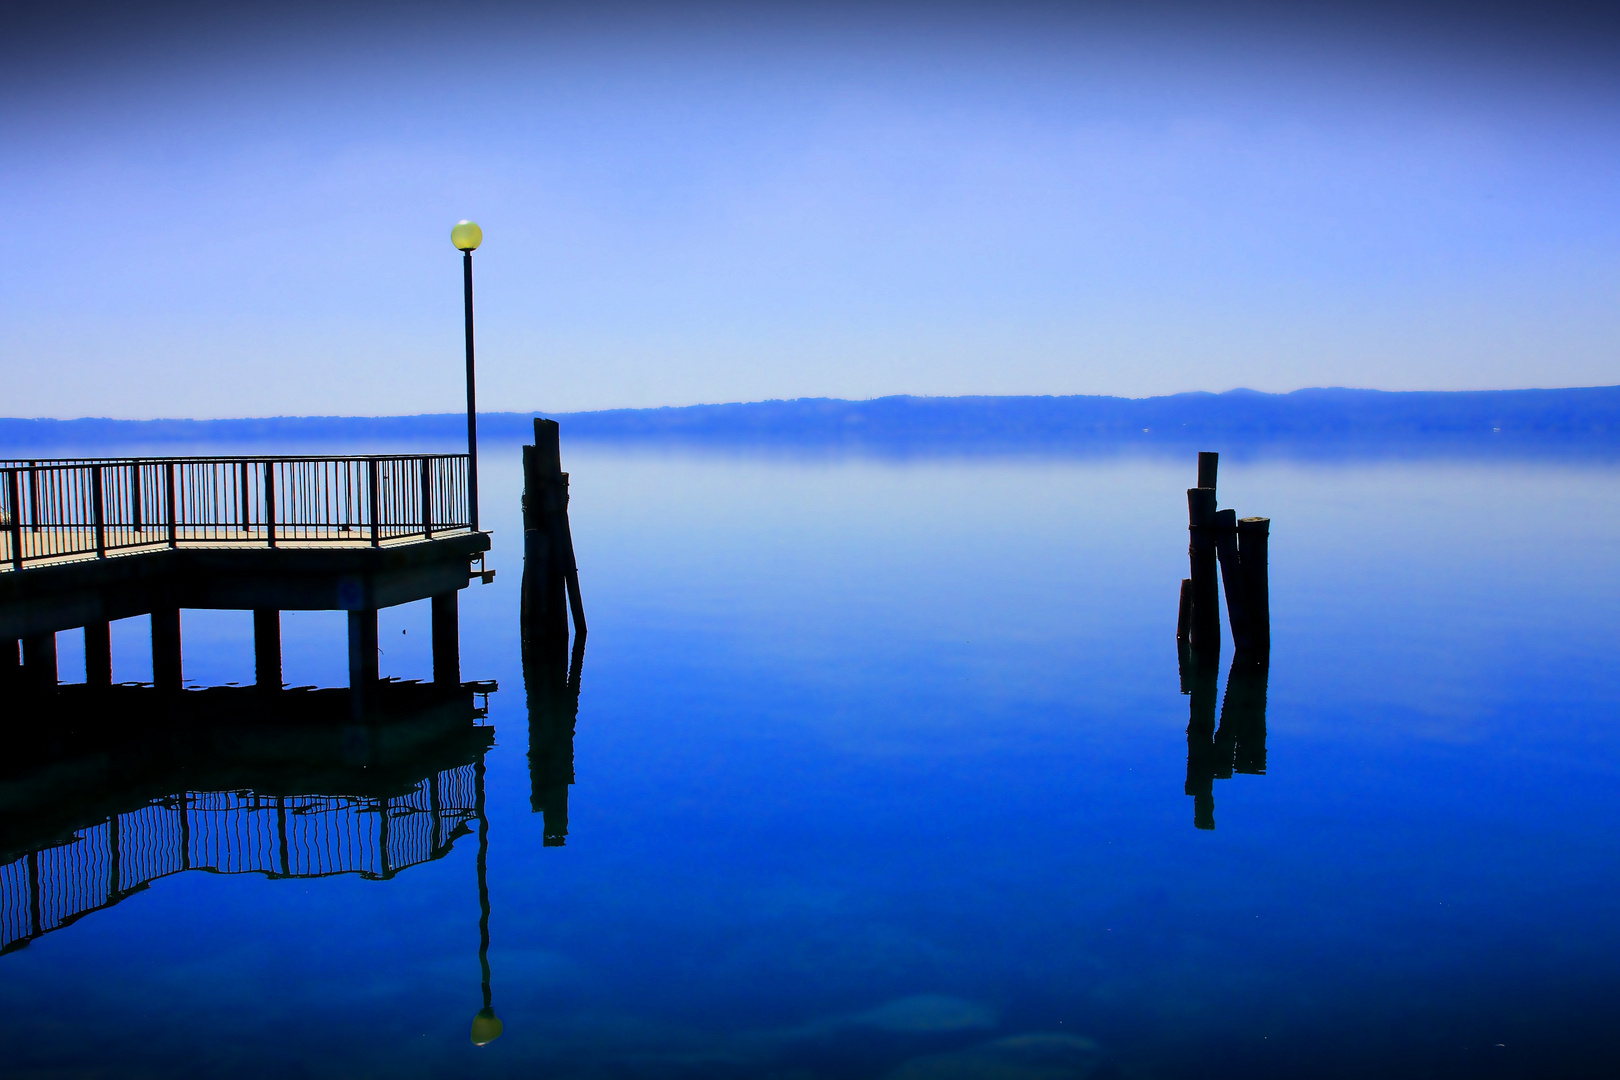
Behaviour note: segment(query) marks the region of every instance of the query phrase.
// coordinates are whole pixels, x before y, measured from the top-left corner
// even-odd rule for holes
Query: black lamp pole
[[[468,438],[468,484],[470,527],[475,532],[479,530],[476,411],[474,345],[473,289],[472,250],[464,250],[464,296],[465,318],[467,420]]]

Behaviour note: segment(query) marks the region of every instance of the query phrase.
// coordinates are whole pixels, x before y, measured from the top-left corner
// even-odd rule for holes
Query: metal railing
[[[466,454],[340,457],[203,457],[0,461],[0,569],[21,569],[31,562],[77,556],[95,556],[157,546],[347,542],[379,546],[385,541],[469,528]]]

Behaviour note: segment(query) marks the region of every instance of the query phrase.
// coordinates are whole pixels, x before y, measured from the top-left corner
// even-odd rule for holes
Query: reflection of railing
[[[379,546],[382,541],[468,528],[466,454],[336,457],[86,459],[0,462],[0,569],[20,569],[31,561],[185,544],[355,542]]]
[[[442,857],[476,817],[478,802],[476,767],[470,763],[424,778],[407,794],[391,797],[265,796],[247,792],[197,792],[159,799],[76,832],[71,841],[34,850],[0,867],[0,951],[9,951],[94,911],[109,907],[160,878],[190,869],[229,874],[258,873],[277,878],[307,878],[353,873],[369,879],[387,879],[403,869]]]

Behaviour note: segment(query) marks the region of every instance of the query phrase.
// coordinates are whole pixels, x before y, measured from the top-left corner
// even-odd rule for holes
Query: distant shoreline
[[[889,397],[856,401],[822,398],[554,414],[570,439],[726,445],[769,445],[884,449],[1073,448],[1104,444],[1182,445],[1188,442],[1411,444],[1536,444],[1595,450],[1620,447],[1620,386],[1539,390],[1395,392],[1331,388],[1272,394],[1242,390],[1133,399],[1097,396]],[[362,442],[387,445],[464,440],[464,413],[383,417],[310,416],[206,420],[0,419],[0,455],[13,457],[56,447],[129,444]],[[527,437],[535,413],[480,413],[480,437],[500,441]]]

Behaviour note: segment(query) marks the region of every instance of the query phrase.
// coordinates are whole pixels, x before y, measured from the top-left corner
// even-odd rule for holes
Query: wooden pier
[[[472,526],[466,454],[338,457],[221,457],[0,461],[0,693],[50,692],[58,685],[55,633],[83,628],[87,685],[111,686],[110,621],[139,616],[150,617],[153,683],[158,690],[177,693],[184,683],[180,611],[188,607],[254,611],[255,683],[263,691],[281,690],[280,611],[340,610],[348,613],[349,688],[353,711],[363,713],[377,682],[377,614],[380,609],[423,599],[432,600],[433,681],[444,688],[460,685],[458,594],[472,578],[493,579],[482,563],[490,537]]]

